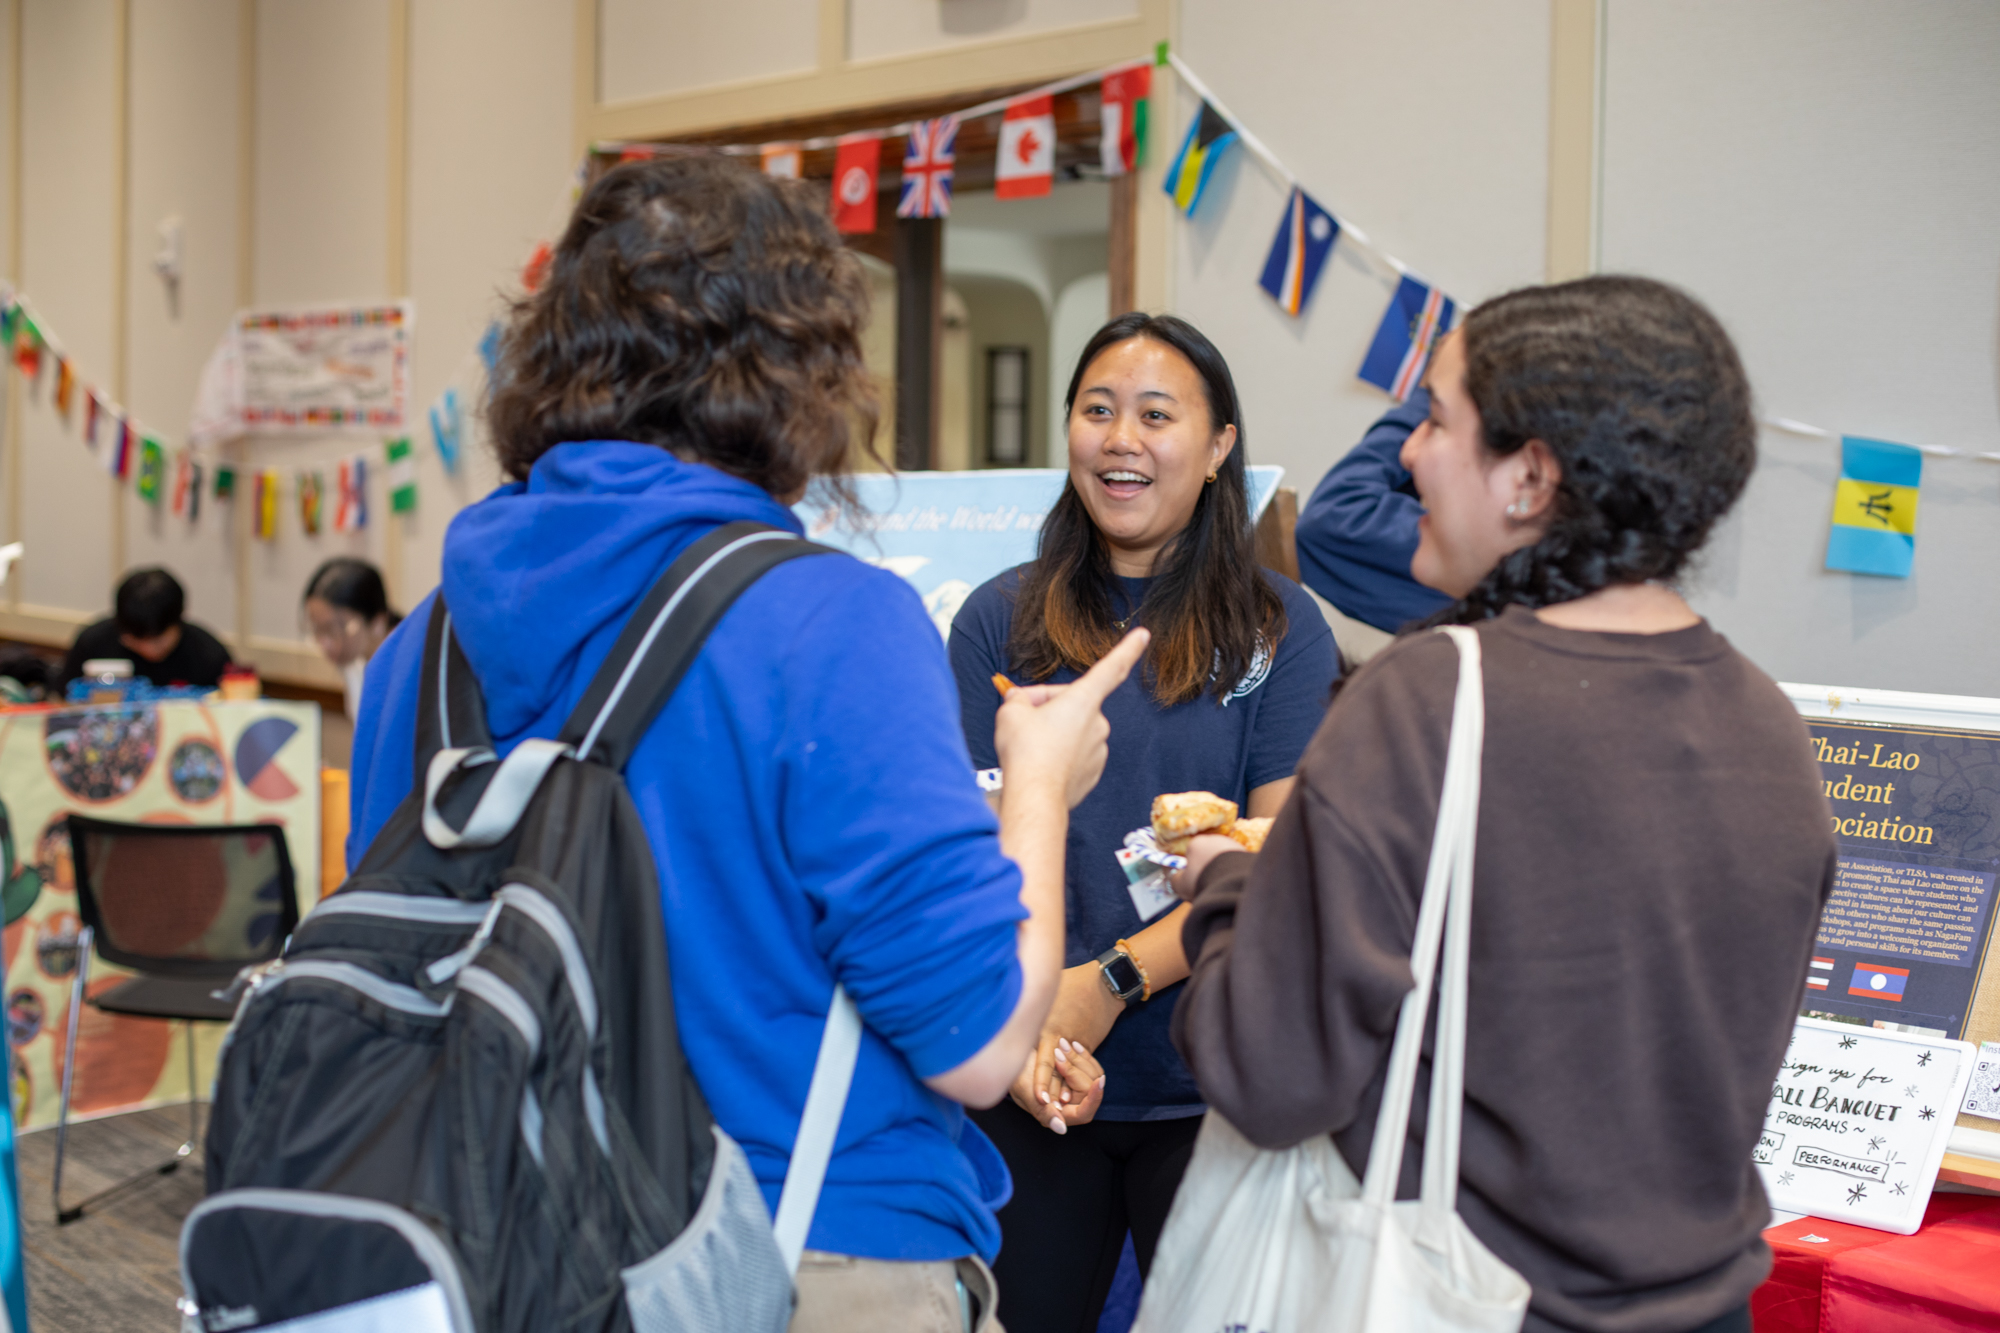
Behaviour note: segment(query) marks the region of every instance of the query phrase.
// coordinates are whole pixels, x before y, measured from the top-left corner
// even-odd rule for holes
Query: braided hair
[[[1496,616],[1510,604],[1536,608],[1571,601],[1610,586],[1675,579],[1744,490],[1756,463],[1756,443],[1750,388],[1735,348],[1715,316],[1688,294],[1655,280],[1626,276],[1601,276],[1508,292],[1473,309],[1462,325],[1466,391],[1479,412],[1485,447],[1496,456],[1510,455],[1535,438],[1544,442],[1562,467],[1548,525],[1536,542],[1506,555],[1469,593],[1426,623],[1471,623]]]

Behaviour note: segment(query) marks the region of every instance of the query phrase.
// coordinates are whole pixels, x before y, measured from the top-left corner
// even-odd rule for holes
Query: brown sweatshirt
[[[1751,1160],[1771,1088],[1798,1011],[1818,918],[1835,869],[1830,817],[1803,723],[1773,683],[1708,626],[1640,636],[1556,629],[1518,608],[1480,627],[1487,712],[1475,870],[1460,1211],[1474,1232],[1533,1285],[1528,1330],[1680,1333],[1740,1306],[1766,1274],[1768,1203]],[[1444,634],[1418,634],[1389,647],[1342,691],[1299,765],[1299,783],[1259,855],[1224,855],[1203,874],[1183,936],[1193,967],[1172,1031],[1209,1104],[1258,1145],[1279,1148],[1327,1132],[1358,1175],[1366,1163],[1399,1005],[1412,983],[1408,960],[1441,788],[1459,654]],[[1400,1194],[1416,1195],[1432,1046],[1427,1037]]]

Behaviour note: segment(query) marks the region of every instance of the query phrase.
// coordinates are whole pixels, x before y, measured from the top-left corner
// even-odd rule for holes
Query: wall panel
[[[254,303],[259,306],[377,300],[387,296],[390,247],[389,189],[391,10],[390,0],[348,0],[332,5],[306,0],[260,0],[257,8]],[[383,560],[386,505],[378,467],[374,468],[371,527],[360,535],[302,534],[294,478],[299,469],[319,469],[331,485],[338,459],[366,449],[379,462],[380,440],[366,435],[332,435],[316,438],[251,440],[242,449],[248,468],[279,468],[284,484],[277,540],[253,543],[249,558],[248,619],[253,637],[302,642],[299,601],[312,570],[329,555],[347,553]],[[415,337],[425,336],[420,308]]]
[[[127,230],[129,404],[174,441],[184,436],[202,367],[236,311],[239,243],[239,6],[237,0],[138,0],[132,6],[129,224]],[[188,590],[188,615],[220,633],[236,629],[236,564],[230,511],[205,497],[197,520],[174,516],[170,506],[173,471],[160,504],[147,504],[130,487],[122,492],[127,567],[160,564],[174,572]],[[166,218],[180,218],[184,240],[184,274],[176,292],[153,271],[152,262],[162,243],[158,225]]]
[[[22,286],[85,374],[115,392],[115,283],[114,264],[117,121],[117,0],[24,0]],[[17,572],[23,605],[64,608],[83,618],[108,611],[115,574],[112,528],[113,484],[82,443],[80,408],[68,426],[53,411],[53,366],[47,366],[38,392],[27,395],[22,414],[22,537],[28,550]]]
[[[621,102],[748,80],[810,71],[815,66],[819,40],[820,0],[733,0],[729,3],[662,3],[658,0],[598,0],[598,100]],[[561,6],[544,3],[534,7],[544,13],[528,27],[570,24]],[[559,44],[566,51],[572,39],[566,31]]]
[[[409,275],[421,318],[412,379],[420,412],[454,382],[463,396],[480,384],[476,347],[485,326],[504,310],[503,292],[516,289],[521,268],[538,241],[557,237],[570,208],[576,162],[570,152],[569,88],[545,72],[568,67],[574,28],[564,8],[537,0],[425,0],[414,8],[411,43]],[[405,527],[401,594],[411,605],[437,583],[445,527],[458,507],[487,493],[500,480],[481,427],[468,429],[457,475],[446,474],[425,424],[414,436],[421,501]]]
[[[944,51],[978,42],[1055,31],[1101,22],[1135,18],[1140,12],[1139,0],[850,0],[847,56],[856,61]]]
[[[1684,285],[1716,310],[1739,343],[1762,411],[1841,431],[1901,441],[2000,450],[2000,76],[2000,8],[1975,0],[1881,7],[1861,0],[1772,0],[1750,7],[1709,0],[1611,0],[1607,15],[1601,245],[1606,268],[1647,273]],[[1823,558],[1839,452],[1836,444],[1765,432],[1760,471],[1693,588],[1699,608],[1761,665],[1780,679],[2000,696],[2000,628],[1991,576],[2000,563],[2000,467],[1967,459],[1927,459],[1914,576],[1902,581],[1823,571]]]
[[[1353,218],[1379,243],[1463,302],[1541,279],[1545,258],[1550,20],[1548,0],[1499,0],[1476,6],[1433,0],[1387,6],[1352,0],[1289,6],[1266,22],[1246,23],[1242,7],[1222,0],[1184,0],[1177,49],[1222,100],[1289,166],[1324,205]],[[1285,315],[1256,285],[1286,200],[1284,189],[1240,150],[1221,165],[1195,218],[1168,223],[1174,257],[1167,306],[1198,324],[1229,358],[1243,404],[1249,460],[1282,466],[1303,497],[1391,401],[1354,377],[1394,285],[1392,276],[1339,246],[1303,318]],[[1174,115],[1152,125],[1154,161],[1169,162],[1198,102],[1182,89]]]

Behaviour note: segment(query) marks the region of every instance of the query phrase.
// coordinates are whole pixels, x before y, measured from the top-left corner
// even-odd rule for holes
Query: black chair
[[[88,1206],[153,1175],[171,1173],[194,1151],[198,1130],[193,1023],[232,1020],[235,1005],[216,996],[243,968],[276,959],[299,920],[294,878],[283,827],[267,824],[212,826],[129,824],[73,815],[67,818],[82,927],[68,1020],[53,1188],[58,1226],[77,1220]],[[171,1158],[67,1208],[62,1201],[62,1170],[80,1016],[93,946],[106,961],[140,974],[88,1001],[103,1012],[183,1021],[188,1023],[189,1135]]]

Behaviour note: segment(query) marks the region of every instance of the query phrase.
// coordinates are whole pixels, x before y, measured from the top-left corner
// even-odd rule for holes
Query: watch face
[[[1138,992],[1142,986],[1142,979],[1136,966],[1129,957],[1119,953],[1103,965],[1105,972],[1120,998]]]

